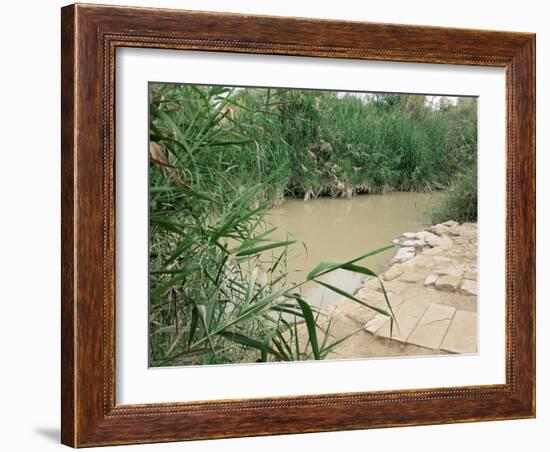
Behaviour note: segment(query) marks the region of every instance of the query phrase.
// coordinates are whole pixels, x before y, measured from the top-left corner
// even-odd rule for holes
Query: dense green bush
[[[420,191],[445,188],[451,183],[457,173],[474,164],[477,158],[476,100],[469,98],[460,98],[455,106],[444,99],[434,108],[428,104],[424,95],[358,95],[319,91],[246,89],[235,92],[235,99],[239,106],[235,108],[235,121],[240,124],[248,124],[250,128],[263,131],[260,140],[255,143],[259,148],[263,169],[244,158],[240,166],[248,166],[247,175],[259,181],[275,170],[279,172],[276,184],[280,195],[310,198],[318,196],[350,196],[356,193],[383,192],[387,190],[411,190]]]
[[[162,84],[151,84],[151,140],[160,144],[170,161],[176,160],[183,169],[178,176],[194,187],[218,187],[229,197],[251,184],[263,183],[263,188],[257,197],[274,205],[281,201],[283,197],[350,196],[356,193],[371,193],[389,190],[419,190],[444,189],[452,183],[456,175],[475,164],[477,156],[476,100],[469,98],[460,98],[455,106],[444,98],[434,107],[427,104],[425,95],[358,95],[319,91],[306,91],[282,89],[240,89]]]
[[[443,222],[449,220],[454,220],[460,222],[473,222],[477,221],[478,206],[477,201],[477,175],[474,165],[465,172],[458,175],[454,181],[446,191],[440,206],[433,211],[432,216],[432,222],[437,223]]]

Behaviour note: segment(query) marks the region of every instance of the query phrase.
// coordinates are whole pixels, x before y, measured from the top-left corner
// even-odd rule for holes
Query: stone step
[[[414,329],[428,307],[428,303],[421,300],[412,300],[404,303],[394,310],[397,323],[393,325],[393,331],[390,332],[391,328],[391,323],[389,317],[379,314],[364,326],[366,330],[381,337],[390,338],[390,333],[392,339],[406,343],[409,336]]]
[[[378,337],[390,339],[403,343],[449,353],[477,353],[477,313],[457,309],[449,306],[437,303],[430,303],[420,300],[410,300],[399,305],[395,311],[395,315],[397,322],[390,334],[390,328],[391,324],[388,317],[380,314],[373,317],[364,327],[366,331]]]
[[[440,346],[441,350],[453,353],[477,353],[477,315],[473,312],[458,310],[455,315],[453,320],[445,337]]]
[[[456,312],[455,308],[440,304],[434,303],[429,305],[424,314],[408,338],[408,343],[432,349],[438,349],[444,338]]]

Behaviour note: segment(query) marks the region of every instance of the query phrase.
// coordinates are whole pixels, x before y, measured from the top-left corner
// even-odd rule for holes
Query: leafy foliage
[[[460,222],[477,221],[478,210],[477,195],[477,175],[475,167],[472,166],[465,171],[457,176],[451,185],[446,191],[443,199],[441,205],[432,212],[432,222],[439,223],[450,219]]]

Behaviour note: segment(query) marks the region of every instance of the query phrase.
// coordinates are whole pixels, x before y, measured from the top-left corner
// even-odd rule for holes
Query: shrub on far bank
[[[459,175],[447,189],[439,207],[435,208],[432,212],[432,223],[440,223],[449,220],[454,220],[460,222],[477,222],[477,174],[476,167],[472,166],[467,170]]]

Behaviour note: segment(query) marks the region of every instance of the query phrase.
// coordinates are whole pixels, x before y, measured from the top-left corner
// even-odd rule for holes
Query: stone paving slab
[[[408,338],[407,342],[412,344],[434,349],[438,349],[444,338],[457,309],[447,306],[433,303],[429,305],[422,317]]]
[[[435,283],[436,289],[443,291],[451,292],[455,292],[458,288],[461,282],[461,278],[457,276],[447,275],[442,275],[444,276],[439,276]]]
[[[400,264],[395,264],[395,265],[391,267],[391,269],[383,274],[382,277],[385,281],[390,281],[394,279],[402,274],[404,270]]]
[[[425,280],[424,281],[424,285],[427,286],[434,285],[438,278],[438,275],[432,274],[428,276],[427,276]]]
[[[424,281],[426,277],[426,272],[422,272],[418,270],[417,271],[411,270],[413,271],[408,271],[404,273],[400,276],[400,280],[404,282],[411,283],[416,283],[422,281]]]
[[[378,315],[377,312],[348,299],[343,299],[336,302],[323,312],[329,317],[336,315],[344,316],[355,322],[360,326],[364,325]],[[372,290],[362,290],[356,295],[371,306],[380,309],[387,309],[387,304],[383,294]],[[396,309],[401,304],[402,300],[399,296],[393,295],[391,302],[392,309]]]
[[[400,281],[394,280],[384,284],[384,285],[386,292],[395,294],[399,294],[405,289],[408,287],[408,283],[407,283]],[[379,285],[376,289],[377,291],[382,293],[382,289]]]
[[[385,321],[379,320],[371,325],[368,324],[365,326],[366,330],[379,336],[389,338],[391,332],[391,339],[406,343],[409,336],[416,326],[430,304],[421,300],[413,300],[399,306],[394,312],[397,321],[397,325],[393,324],[393,331],[390,331],[391,323],[387,316],[379,316],[384,317]]]
[[[376,334],[378,330],[384,326],[385,324],[389,322],[389,318],[386,316],[379,314],[378,314],[366,324],[364,328],[365,328],[366,331],[371,333]]]
[[[470,295],[477,296],[478,291],[477,288],[477,281],[472,280],[468,279],[464,279],[460,287],[460,293],[466,295]]]
[[[477,353],[477,317],[476,313],[459,310],[457,311],[446,335],[439,349],[453,353]]]

